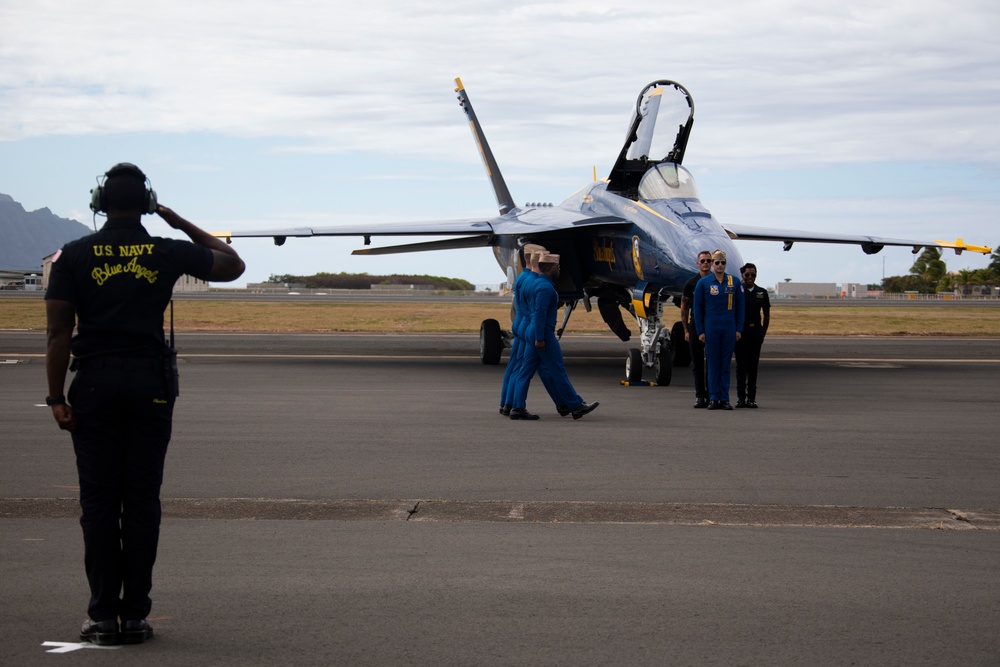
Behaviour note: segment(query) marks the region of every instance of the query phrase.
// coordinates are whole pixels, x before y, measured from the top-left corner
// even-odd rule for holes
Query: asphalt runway
[[[45,394],[43,333],[0,331],[0,622],[5,629],[0,664],[317,665],[845,665],[997,665],[1000,661],[1000,462],[997,433],[1000,339],[771,337],[764,346],[757,411],[694,411],[690,369],[676,369],[670,387],[622,387],[625,345],[606,336],[567,336],[563,342],[570,377],[580,394],[602,406],[579,421],[558,417],[537,380],[528,399],[540,422],[513,422],[496,414],[502,368],[480,365],[475,335],[285,335],[181,334],[181,388],[163,492],[165,514],[153,594],[156,639],[142,646],[82,649],[75,638],[87,600],[71,444],[40,403]]]

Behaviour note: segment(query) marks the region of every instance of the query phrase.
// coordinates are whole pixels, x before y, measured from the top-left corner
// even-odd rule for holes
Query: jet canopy
[[[672,162],[661,162],[648,170],[643,176],[638,186],[637,191],[638,198],[642,200],[650,200],[680,198],[698,198],[697,188],[690,172],[680,165]]]
[[[638,189],[647,172],[663,163],[670,163],[679,166],[682,162],[693,124],[694,104],[689,92],[681,85],[672,81],[663,80],[650,83],[641,91],[635,105],[624,145],[608,179],[608,190],[632,198],[639,196]],[[672,182],[669,174],[663,173],[661,180],[668,184]]]

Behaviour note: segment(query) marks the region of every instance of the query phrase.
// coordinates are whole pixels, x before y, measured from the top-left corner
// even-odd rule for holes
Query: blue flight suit
[[[546,388],[557,407],[563,407],[571,411],[578,409],[585,403],[574,389],[567,375],[559,342],[555,334],[555,326],[559,302],[558,297],[552,278],[544,274],[538,274],[533,285],[533,305],[530,319],[525,331],[523,360],[518,375],[513,408],[526,408],[527,381],[537,371],[545,384]],[[540,350],[535,346],[534,341],[545,341],[545,348]]]
[[[745,312],[741,282],[729,274],[725,274],[721,282],[712,273],[698,281],[694,291],[694,320],[697,335],[706,334],[705,349],[707,365],[709,401],[729,401],[730,368],[737,332],[743,329]]]
[[[536,274],[526,266],[515,280],[513,288],[515,313],[512,328],[513,337],[507,364],[502,382],[500,407],[513,405],[514,389],[514,379],[521,364],[523,353],[523,338],[521,332],[525,321],[528,317],[528,306],[526,300],[528,292]]]
[[[504,377],[504,387],[502,391],[502,406],[515,406],[515,397],[518,392],[518,382],[523,382],[522,393],[525,401],[530,381],[537,369],[537,365],[527,376],[520,376],[519,371],[522,366],[529,347],[534,347],[534,341],[529,339],[529,331],[534,305],[535,287],[540,276],[529,269],[524,269],[515,282],[515,314],[512,331],[514,335],[507,367]],[[560,403],[561,397],[549,376],[540,374],[543,385],[558,409],[564,407],[565,403]]]

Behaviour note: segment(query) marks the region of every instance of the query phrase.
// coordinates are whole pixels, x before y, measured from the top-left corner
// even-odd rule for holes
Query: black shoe
[[[513,420],[537,420],[541,418],[538,415],[530,413],[525,409],[516,408],[510,410],[509,418]]]
[[[707,410],[716,410],[721,409],[721,405],[719,401],[710,401],[707,407]]]
[[[693,406],[696,409],[703,409],[709,407],[709,403],[708,399],[704,398],[698,398],[696,402]]]
[[[571,412],[567,407],[563,406],[559,406],[558,408],[557,406],[557,411],[560,417],[570,416]]]
[[[90,642],[94,644],[103,646],[116,645],[119,643],[118,623],[116,619],[99,621],[89,620],[84,623],[80,632],[80,637],[81,641]]]
[[[740,397],[734,407],[739,409],[740,408],[747,408],[748,404],[746,400]]]
[[[509,415],[511,411],[511,406],[509,405],[504,405],[499,408],[499,414],[503,416],[509,416]]]
[[[753,400],[751,400],[747,402],[746,406],[747,408],[756,409],[758,408],[758,404]]]
[[[719,409],[728,410],[732,410],[734,409],[732,405],[729,401],[721,401],[719,407]]]
[[[572,411],[572,415],[574,420],[576,420],[591,412],[599,406],[599,402],[594,402],[589,404],[585,403],[576,409]]]
[[[128,620],[123,622],[120,635],[121,642],[125,644],[137,644],[142,643],[153,637],[153,628],[144,620]]]

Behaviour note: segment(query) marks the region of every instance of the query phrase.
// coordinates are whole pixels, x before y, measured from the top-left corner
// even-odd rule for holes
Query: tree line
[[[310,289],[369,289],[371,285],[425,285],[437,290],[461,290],[470,291],[476,289],[473,284],[463,279],[423,275],[401,275],[395,274],[386,276],[370,275],[366,273],[352,274],[342,272],[337,274],[329,273],[319,273],[310,276],[280,275],[271,275],[266,282],[277,284],[298,284]]]
[[[987,268],[973,270],[963,269],[953,273],[949,273],[939,248],[925,248],[911,267],[909,274],[904,276],[884,277],[881,288],[888,292],[915,292],[928,294],[945,292],[960,291],[967,286],[1000,286],[1000,248],[995,249],[991,256],[991,261]]]

